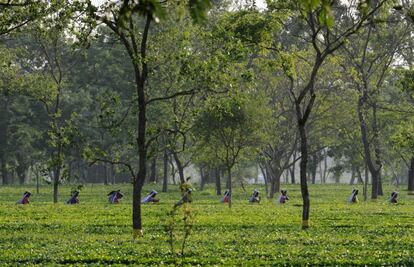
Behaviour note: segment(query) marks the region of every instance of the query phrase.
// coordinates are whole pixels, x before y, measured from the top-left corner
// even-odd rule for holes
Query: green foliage
[[[118,10],[118,14],[117,23],[122,27],[128,27],[128,24],[133,14],[136,13],[140,15],[145,17],[147,16],[157,23],[166,18],[168,13],[166,7],[165,9],[166,4],[161,2],[157,0],[144,0],[137,3],[133,1],[124,1],[120,6],[115,2],[108,1],[104,2],[105,9]],[[211,6],[211,0],[181,0],[174,4],[182,5],[186,5],[193,20],[198,23],[203,22],[206,18],[207,12]],[[92,14],[96,12],[97,8],[93,5],[89,5],[88,8],[89,13]]]
[[[222,35],[233,39],[240,40],[244,43],[249,44],[256,44],[260,46],[271,46],[273,40],[275,30],[276,32],[281,26],[281,21],[285,15],[277,13],[266,13],[255,10],[242,10],[240,11],[226,14],[220,22],[220,27],[222,27]]]
[[[201,194],[195,194],[192,207],[196,212],[197,223],[193,225],[183,265],[254,266],[284,265],[309,266],[378,266],[382,265],[413,266],[414,235],[412,217],[413,198],[403,193],[399,195],[399,205],[387,204],[388,193],[396,188],[389,186],[384,187],[387,197],[381,197],[375,202],[361,202],[355,205],[346,204],[346,200],[352,190],[353,186],[309,185],[313,205],[312,226],[306,233],[300,230],[301,197],[298,185],[288,185],[290,202],[284,206],[265,199],[258,205],[248,205],[248,197],[240,190],[233,190],[233,206],[231,210],[223,206],[211,187]],[[0,248],[0,265],[109,265],[177,265],[177,256],[171,254],[163,222],[169,218],[168,214],[179,193],[179,188],[172,188],[170,193],[158,193],[161,201],[158,205],[146,205],[142,207],[146,232],[143,238],[133,241],[130,232],[132,189],[130,185],[116,185],[125,195],[120,205],[108,205],[106,195],[111,189],[102,185],[85,185],[80,196],[80,205],[53,205],[50,201],[51,187],[41,187],[41,194],[33,194],[29,205],[21,207],[14,204],[29,187],[0,187]],[[66,197],[70,194],[71,186],[61,186],[61,195]],[[182,227],[181,212],[176,223]],[[256,187],[248,187],[248,192]]]
[[[391,137],[391,141],[394,142],[392,143],[401,149],[405,152],[407,152],[411,155],[413,155],[414,143],[414,122],[411,120],[407,121],[401,121],[399,125],[397,125],[397,126],[394,133]]]
[[[399,70],[397,73],[399,74],[400,80],[400,85],[401,91],[409,95],[412,100],[414,100],[414,70]]]
[[[207,12],[211,7],[211,1],[209,0],[188,0],[188,5],[190,12],[191,17],[192,17],[195,22],[201,22],[205,20],[206,18]]]
[[[334,2],[335,1],[329,0],[300,0],[299,2],[304,13],[309,12],[317,12],[317,17],[322,26],[323,25],[324,25],[328,27],[332,27],[334,24],[334,16],[332,10],[332,6]]]
[[[203,106],[199,111],[196,118],[194,130],[197,137],[202,140],[199,146],[203,156],[212,162],[214,162],[218,165],[233,167],[239,157],[243,157],[259,147],[264,138],[263,133],[263,128],[266,122],[266,117],[268,110],[262,103],[260,97],[255,99],[251,95],[239,93],[230,93],[226,96],[212,97],[206,100]]]

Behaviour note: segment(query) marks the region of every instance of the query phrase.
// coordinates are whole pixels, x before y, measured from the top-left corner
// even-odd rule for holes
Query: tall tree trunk
[[[373,143],[374,147],[375,161],[376,169],[378,173],[377,176],[378,176],[377,181],[377,187],[378,195],[383,195],[382,182],[381,172],[382,166],[382,155],[379,142],[379,131],[377,123],[378,122],[377,117],[377,105],[378,104],[374,103],[372,104],[373,116],[372,130],[373,132]]]
[[[17,174],[19,178],[19,181],[20,185],[24,185],[25,184],[26,176],[26,171],[24,170],[20,170],[22,169],[18,168],[19,170],[17,171],[16,169]]]
[[[276,187],[276,177],[275,179],[274,174],[271,175],[270,191],[269,198],[272,199],[273,199],[275,193]]]
[[[112,184],[116,184],[116,173],[114,165],[111,164],[111,172]]]
[[[3,153],[0,157],[1,165],[2,179],[3,185],[7,185],[10,184],[9,175],[9,171],[8,173],[6,158],[4,154]]]
[[[163,161],[163,185],[162,192],[167,192],[168,190],[168,154],[166,149],[164,150]]]
[[[150,169],[151,171],[149,179],[150,184],[151,183],[155,183],[156,181],[156,168],[157,158],[155,154],[153,158],[152,157],[151,165]]]
[[[324,164],[323,177],[322,183],[325,184],[326,182],[328,170],[328,156],[325,148],[324,150],[324,161],[323,159]]]
[[[271,186],[270,197],[272,199],[273,199],[275,194],[280,191],[280,178],[281,176],[277,174],[275,174],[272,180]]]
[[[315,152],[312,156],[311,173],[311,175],[312,179],[311,177],[312,184],[315,184],[316,182],[316,175],[318,163],[318,157]]]
[[[133,211],[132,215],[133,219],[133,237],[135,238],[143,235],[142,229],[141,212],[141,195],[142,187],[140,184],[140,179],[143,179],[145,182],[145,176],[139,176],[137,175],[134,180],[133,187]]]
[[[313,185],[314,184],[316,183],[316,168],[312,168],[311,172],[312,178],[311,180]]]
[[[285,179],[284,180],[285,184],[288,184],[289,182],[289,170],[285,170],[284,175],[285,173]]]
[[[372,187],[371,198],[375,200],[378,196],[378,188],[379,172],[372,161],[367,132],[366,122],[364,118],[364,107],[366,103],[368,97],[366,92],[364,91],[362,95],[359,96],[358,103],[358,116],[360,124],[361,133],[362,141],[364,148],[364,156],[366,164],[371,174],[372,180]],[[367,108],[365,108],[365,114],[367,114]]]
[[[357,183],[360,184],[364,185],[364,180],[363,182],[361,171],[359,166],[356,167],[357,179]]]
[[[177,166],[178,171],[180,180],[181,183],[185,183],[184,170],[184,168],[180,159],[179,158],[178,154],[174,151],[172,153],[174,157],[175,162]]]
[[[320,183],[323,184],[324,182],[323,183],[324,179],[324,170],[322,166],[324,159],[324,155],[322,155],[322,157],[318,164],[319,172]]]
[[[35,173],[36,177],[36,193],[39,194],[39,174],[37,170],[36,171]]]
[[[295,166],[296,164],[294,163],[289,170],[291,178],[291,184],[295,184],[296,183],[295,178]]]
[[[146,160],[147,156],[146,137],[146,106],[145,99],[144,82],[141,78],[139,74],[137,68],[135,68],[136,73],[135,75],[137,84],[138,102],[138,119],[137,117],[138,135],[137,139],[139,160],[138,169],[139,167],[138,173],[133,182],[133,210],[132,214],[133,232],[133,237],[135,238],[143,234],[142,230],[141,207],[141,193],[143,185],[145,181],[146,175]]]
[[[340,173],[337,173],[335,176],[335,184],[340,184],[340,177],[341,177]]]
[[[7,185],[11,183],[8,170],[8,161],[9,161],[7,153],[8,142],[9,132],[9,124],[10,120],[9,107],[8,92],[6,89],[2,94],[0,98],[0,104],[1,102],[0,111],[0,161],[1,165],[2,181],[3,185]]]
[[[381,169],[379,170],[378,181],[378,195],[382,196],[384,195],[383,191],[382,182],[382,176]]]
[[[142,70],[142,75],[136,62],[137,58],[133,58],[134,64],[136,87],[138,99],[138,116],[137,121],[138,133],[137,140],[139,161],[138,168],[139,168],[138,173],[133,185],[133,212],[132,216],[133,222],[133,238],[143,234],[142,233],[141,204],[141,193],[144,182],[145,182],[146,174],[147,147],[146,140],[146,124],[147,120],[146,113],[146,98],[145,85],[148,73],[148,69],[146,60],[146,48],[147,40],[150,24],[152,20],[152,16],[147,15],[144,29],[142,36],[140,51]]]
[[[355,167],[356,166],[352,165],[351,170],[351,176],[350,183],[348,184],[353,185],[356,177],[355,172]]]
[[[265,185],[265,190],[266,196],[269,196],[268,185],[268,180],[265,168],[260,164],[259,163],[259,167],[262,173]]]
[[[364,201],[367,201],[368,195],[368,190],[369,176],[369,172],[366,162],[365,164],[365,169],[364,167],[365,173],[365,179],[363,192],[364,196]]]
[[[201,166],[200,168],[200,191],[203,191],[207,178],[208,172],[205,172],[203,168]]]
[[[408,174],[408,194],[414,194],[414,156],[412,156],[410,162],[410,168]]]
[[[271,178],[271,185],[269,198],[273,199],[275,194],[275,193],[280,191],[280,180],[281,174],[279,170],[273,170],[270,172],[272,172],[270,176]]]
[[[220,171],[217,167],[215,170],[215,177],[216,193],[217,195],[221,195],[222,194],[221,191],[221,186]]]
[[[226,184],[226,188],[229,189],[231,186],[232,181],[229,179],[229,176],[227,176]]]
[[[256,167],[256,174],[254,178],[254,183],[257,184],[259,183],[258,179],[258,175],[259,171],[257,165]]]
[[[233,207],[232,206],[232,200],[233,196],[232,191],[232,182],[231,167],[228,166],[227,168],[228,176],[229,191],[230,197],[228,203],[229,208]]]
[[[296,183],[295,175],[296,163],[296,154],[297,156],[296,148],[293,153],[293,159],[294,161],[292,165],[289,169],[290,174],[291,178],[291,183],[294,184]]]
[[[300,166],[300,173],[301,191],[303,203],[302,220],[302,228],[305,229],[309,227],[309,220],[310,202],[306,175],[308,159],[308,152],[307,137],[306,132],[305,123],[299,120],[298,127],[299,125],[300,141],[301,141],[300,146],[301,157]]]
[[[107,164],[105,163],[102,165],[104,177],[105,181],[104,179],[104,185],[108,185],[109,183],[109,175],[107,167]]]
[[[58,202],[58,190],[60,177],[61,167],[59,166],[55,168],[54,176],[53,187],[53,200],[56,205]]]
[[[169,161],[171,168],[171,174],[172,180],[174,185],[176,185],[175,174],[176,170],[175,172],[175,167],[174,163],[172,159],[172,155],[170,155],[169,160]]]

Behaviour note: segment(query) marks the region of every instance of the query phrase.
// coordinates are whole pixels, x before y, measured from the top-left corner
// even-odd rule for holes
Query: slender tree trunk
[[[53,185],[53,190],[54,188],[53,195],[53,200],[56,205],[58,202],[58,190],[60,177],[61,167],[59,166],[55,168],[54,178]]]
[[[384,195],[383,191],[382,182],[382,176],[381,169],[379,170],[378,181],[378,195],[382,196]]]
[[[0,162],[1,160],[1,167],[2,177],[3,185],[7,185],[10,184],[9,175],[7,167],[6,157],[5,157],[3,153],[1,156]]]
[[[227,167],[228,176],[228,180],[230,197],[228,203],[229,208],[233,207],[232,206],[232,200],[233,196],[232,191],[232,182],[231,167]]]
[[[203,191],[206,181],[207,177],[206,177],[207,175],[203,168],[201,166],[200,169],[200,191]]]
[[[39,174],[37,170],[36,171],[35,173],[36,177],[36,193],[39,194]]]
[[[265,188],[266,196],[269,196],[268,185],[267,178],[268,180],[265,168],[260,164],[259,163],[259,167],[262,173],[265,185]]]
[[[327,177],[328,163],[328,156],[325,148],[324,150],[324,166],[323,175],[323,179],[322,183],[325,184],[326,182]]]
[[[297,162],[293,162],[292,166],[289,169],[290,174],[291,178],[291,183],[294,184],[296,183],[295,175],[296,163]],[[293,160],[296,160],[296,157],[297,153],[296,148],[293,153]]]
[[[111,170],[112,180],[112,184],[116,184],[116,173],[114,165],[111,165]]]
[[[0,101],[1,104],[0,109],[0,126],[1,124],[0,131],[0,161],[1,165],[2,181],[3,185],[7,185],[10,184],[8,168],[7,169],[8,159],[7,151],[8,141],[9,125],[10,115],[9,110],[8,91],[6,90],[1,94]]]
[[[286,175],[284,175],[285,177],[284,181],[286,185],[287,184],[289,183],[289,170],[285,170],[284,174]]]
[[[150,24],[152,19],[151,16],[147,15],[144,30],[142,34],[141,48],[140,52],[142,68],[142,75],[136,61],[134,64],[136,87],[138,99],[138,116],[137,120],[138,134],[137,139],[139,162],[138,166],[139,170],[133,185],[133,212],[132,216],[133,222],[133,238],[143,234],[142,231],[141,204],[141,192],[146,176],[147,145],[146,142],[146,124],[147,120],[146,113],[146,102],[145,87],[148,71],[146,59],[146,45]],[[136,58],[132,60],[138,60]]]
[[[105,163],[102,165],[104,177],[105,181],[104,179],[104,185],[108,185],[109,183],[109,175],[107,167],[107,164]]]
[[[138,102],[138,116],[137,120],[138,132],[137,142],[138,146],[139,164],[139,169],[138,173],[133,182],[133,212],[132,216],[133,222],[133,237],[135,238],[140,235],[142,235],[141,203],[141,193],[143,185],[145,181],[146,175],[146,160],[147,156],[146,137],[146,112],[145,93],[144,86],[145,80],[141,79],[139,74],[137,68],[135,68],[135,75],[137,84]]]
[[[228,177],[230,176],[227,176],[226,187],[228,190],[231,186],[231,181]]]
[[[273,199],[275,193],[276,187],[276,181],[275,177],[272,176],[274,176],[272,173],[271,177],[270,190],[269,198],[272,199]]]
[[[357,179],[357,183],[360,184],[364,185],[364,180],[363,182],[361,171],[359,166],[356,167]]]
[[[318,163],[318,157],[315,152],[312,156],[311,173],[311,175],[312,179],[311,177],[312,184],[315,184],[316,182],[316,175]]]
[[[352,165],[351,176],[350,183],[348,184],[352,185],[354,184],[355,178],[356,177],[355,172],[355,167],[356,166]]]
[[[311,172],[312,178],[311,180],[313,185],[314,184],[316,183],[316,168],[312,168]]]
[[[340,184],[340,177],[341,177],[340,173],[339,173],[335,175],[335,184]]]
[[[375,162],[377,173],[378,178],[377,179],[377,188],[378,195],[383,195],[382,182],[381,172],[382,166],[382,162],[381,158],[382,155],[379,142],[379,131],[377,123],[378,122],[377,117],[377,105],[378,104],[374,103],[372,104],[373,116],[372,130],[373,132],[373,141],[375,158]]]
[[[141,210],[141,197],[142,185],[140,185],[140,179],[143,179],[145,182],[145,176],[138,176],[134,178],[133,191],[133,215],[132,213],[133,221],[133,237],[135,238],[139,236],[142,236],[143,232],[142,231]]]
[[[364,147],[365,161],[371,174],[372,180],[372,187],[371,198],[375,200],[378,196],[378,182],[379,178],[378,176],[379,172],[378,171],[375,167],[373,162],[372,162],[370,149],[367,134],[367,130],[366,123],[365,121],[363,112],[367,97],[368,97],[366,92],[362,92],[364,93],[359,97],[358,104],[358,116],[360,124],[361,131],[362,141]],[[366,113],[367,113],[366,107],[365,109]]]
[[[295,184],[296,183],[295,178],[295,165],[297,164],[293,164],[291,168],[289,169],[291,178],[291,184]]]
[[[176,170],[175,172],[175,166],[172,159],[172,155],[170,155],[169,160],[169,161],[171,168],[171,175],[173,182],[174,185],[176,185],[175,174]]]
[[[366,162],[365,165],[365,169],[364,167],[365,173],[364,191],[363,189],[364,196],[364,201],[367,201],[368,195],[368,190],[369,176],[369,172]]]
[[[155,183],[156,181],[156,169],[157,157],[155,156],[152,158],[151,165],[150,169],[151,171],[149,179],[150,184],[151,183]]]
[[[17,171],[17,172],[19,179],[19,181],[20,185],[24,185],[26,178],[26,171],[22,170],[21,170]]]
[[[99,165],[98,165],[94,167],[94,171],[93,182],[95,183],[100,181],[100,170]]]
[[[408,194],[414,194],[414,156],[413,156],[410,161],[410,168],[408,174]]]
[[[300,175],[301,191],[303,203],[302,220],[302,228],[306,230],[309,226],[310,201],[307,183],[307,179],[306,175],[308,159],[308,153],[307,136],[306,131],[305,124],[301,119],[298,124],[299,128],[300,138],[301,143],[300,144],[301,159],[300,164]]]
[[[215,169],[215,179],[216,189],[216,193],[217,195],[221,195],[222,194],[221,191],[221,182],[220,175],[220,171],[217,167],[217,169]]]
[[[319,160],[318,166],[319,170],[320,183],[323,184],[324,176],[323,178],[323,173],[324,171],[322,165],[324,158],[322,158],[320,162]]]
[[[167,192],[168,190],[168,154],[166,149],[164,150],[163,161],[163,185],[162,192]]]

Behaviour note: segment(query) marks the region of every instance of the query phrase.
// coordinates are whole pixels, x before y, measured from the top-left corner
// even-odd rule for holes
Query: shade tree
[[[371,198],[376,199],[378,195],[382,195],[382,185],[381,170],[383,165],[380,135],[381,129],[379,118],[380,114],[380,104],[385,81],[391,70],[391,68],[397,57],[400,50],[404,45],[405,39],[410,38],[410,26],[404,23],[395,22],[401,19],[399,15],[392,12],[381,11],[377,13],[373,18],[373,22],[360,32],[358,36],[353,36],[344,48],[345,56],[348,61],[345,70],[349,73],[355,88],[359,92],[358,105],[358,113],[362,142],[364,149],[364,158],[372,177],[372,183]],[[380,20],[380,23],[373,23]]]
[[[265,120],[268,109],[264,106],[259,98],[252,98],[245,93],[240,92],[229,92],[227,96],[213,97],[207,99],[198,113],[194,129],[196,136],[202,140],[199,146],[199,150],[212,161],[219,161],[226,168],[228,185],[230,194],[232,193],[232,172],[234,167],[242,157],[255,157],[264,137],[262,134]],[[233,204],[230,199],[229,208]]]
[[[135,79],[134,83],[135,97],[134,105],[136,109],[135,117],[136,121],[136,142],[133,144],[137,151],[138,159],[138,170],[133,176],[133,205],[132,217],[134,236],[142,235],[141,204],[141,193],[147,172],[147,154],[149,145],[154,139],[151,137],[147,139],[147,105],[150,100],[148,97],[148,79],[151,75],[150,70],[150,62],[148,56],[148,42],[150,35],[150,27],[165,17],[169,11],[176,12],[170,2],[162,3],[156,0],[136,1],[106,1],[98,7],[90,3],[88,10],[90,18],[94,19],[98,23],[106,26],[118,37],[129,57]],[[183,7],[188,6],[189,13],[194,20],[198,21],[203,19],[206,14],[206,10],[210,5],[210,1],[206,0],[198,0],[186,3],[183,1],[179,1],[179,7]]]

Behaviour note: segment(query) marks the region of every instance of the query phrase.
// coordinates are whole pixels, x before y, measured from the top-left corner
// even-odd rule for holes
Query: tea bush
[[[87,185],[80,191],[80,205],[67,205],[63,202],[69,198],[71,186],[61,186],[59,205],[52,205],[52,187],[42,187],[39,194],[29,187],[0,187],[0,266],[31,265],[122,265],[126,264],[143,265],[210,265],[241,266],[298,265],[302,266],[329,265],[381,265],[414,266],[414,198],[401,191],[398,205],[386,203],[389,194],[394,188],[384,187],[387,194],[376,201],[361,201],[357,204],[347,204],[346,200],[353,186],[339,185],[310,185],[311,211],[310,230],[301,231],[301,201],[299,185],[288,185],[290,200],[286,205],[276,204],[276,200],[263,199],[259,205],[247,203],[253,187],[246,193],[236,189],[233,194],[233,206],[231,210],[221,203],[211,187],[202,192],[194,191],[192,209],[196,220],[187,244],[184,262],[175,254],[171,253],[165,228],[168,212],[180,197],[179,188],[174,188],[168,193],[159,193],[160,204],[143,205],[144,238],[132,240],[131,218],[132,186],[126,184],[117,186]],[[106,194],[113,189],[120,189],[125,195],[120,205],[108,204]],[[33,193],[29,205],[23,206],[14,204],[26,189]],[[160,192],[160,186],[146,186],[145,192],[153,188]]]

